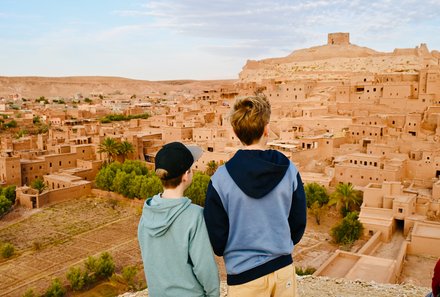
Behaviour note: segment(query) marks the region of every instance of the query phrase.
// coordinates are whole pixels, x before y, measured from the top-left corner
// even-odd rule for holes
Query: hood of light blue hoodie
[[[160,197],[160,194],[158,194],[148,199],[144,204],[142,217],[145,221],[144,222],[143,227],[147,230],[148,234],[154,237],[159,237],[165,234],[170,227],[176,219],[187,207],[191,205],[191,200],[186,197],[175,199],[164,199]]]

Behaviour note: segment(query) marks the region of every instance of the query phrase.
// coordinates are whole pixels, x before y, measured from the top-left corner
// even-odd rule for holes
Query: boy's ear
[[[182,181],[186,181],[185,182],[188,180],[188,176],[190,172],[188,169],[183,175],[182,177]]]
[[[270,136],[269,135],[269,124],[267,124],[264,129],[263,135],[266,137]]]

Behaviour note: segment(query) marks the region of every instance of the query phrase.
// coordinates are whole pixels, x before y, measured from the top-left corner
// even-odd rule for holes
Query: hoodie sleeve
[[[197,217],[195,228],[192,233],[189,243],[189,256],[192,262],[194,274],[204,289],[207,297],[218,297],[220,293],[219,284],[219,277],[218,270],[209,240],[209,239],[202,213],[200,213]]]
[[[304,233],[306,225],[307,218],[306,201],[305,193],[303,185],[302,180],[299,173],[297,175],[297,187],[293,194],[292,199],[292,204],[289,215],[288,219],[290,228],[292,243],[296,244],[300,241]]]
[[[229,221],[228,216],[221,200],[217,192],[210,181],[208,186],[207,193],[204,210],[204,216],[211,244],[213,248],[214,252],[217,256],[223,256],[229,234]]]

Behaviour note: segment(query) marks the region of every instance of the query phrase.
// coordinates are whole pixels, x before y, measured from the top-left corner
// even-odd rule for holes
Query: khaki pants
[[[295,269],[293,264],[291,264],[274,272],[249,282],[240,285],[228,286],[228,297],[277,297],[293,297],[297,296],[297,287]]]

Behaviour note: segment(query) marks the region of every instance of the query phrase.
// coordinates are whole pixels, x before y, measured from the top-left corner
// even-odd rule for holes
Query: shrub
[[[341,244],[352,244],[355,240],[359,239],[362,234],[363,229],[363,225],[358,219],[358,212],[352,212],[347,214],[347,216],[343,219],[341,223],[338,224],[331,229],[331,235],[336,243]]]
[[[38,251],[42,249],[43,244],[39,241],[33,241],[32,246],[32,247],[34,251]]]
[[[0,251],[3,258],[9,258],[13,256],[15,252],[15,247],[10,243],[6,243],[1,246],[1,250]]]
[[[12,206],[12,202],[5,197],[4,195],[0,195],[0,216],[7,213],[11,208]]]
[[[63,286],[58,278],[54,278],[51,285],[44,294],[45,297],[60,297],[65,296],[66,292],[66,290]]]
[[[29,289],[27,290],[26,290],[22,297],[36,297],[35,293],[34,293],[33,289]]]
[[[100,257],[97,262],[97,269],[96,273],[98,277],[104,278],[109,277],[113,274],[115,269],[115,265],[113,260],[111,256],[108,252],[105,252],[100,255]]]
[[[131,290],[131,288],[136,288],[135,283],[135,279],[134,279],[138,271],[138,268],[135,266],[126,266],[128,267],[124,267],[122,271],[122,276],[124,280]]]
[[[82,289],[89,283],[89,279],[87,271],[83,271],[79,268],[71,267],[67,273],[66,276],[67,279],[70,283],[71,287],[74,291],[78,291]]]
[[[300,267],[295,267],[295,270],[296,274],[301,276],[304,275],[309,275],[313,274],[316,270],[315,268],[311,267],[304,268]]]
[[[109,277],[113,274],[115,269],[115,265],[113,260],[111,256],[108,252],[103,252],[98,259],[93,257],[89,256],[85,263],[85,267],[91,282],[93,282],[98,279]]]

